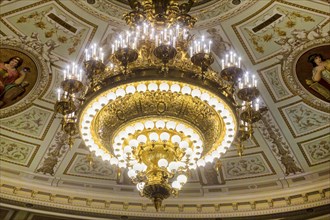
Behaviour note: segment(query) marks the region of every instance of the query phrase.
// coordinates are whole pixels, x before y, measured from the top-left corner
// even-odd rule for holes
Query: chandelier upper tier
[[[152,200],[157,210],[161,207],[162,201],[172,195],[176,195],[189,177],[190,171],[219,159],[231,145],[236,145],[240,156],[244,150],[242,142],[250,138],[253,133],[253,124],[259,120],[265,108],[259,108],[257,81],[253,74],[244,73],[241,67],[241,59],[234,53],[227,54],[222,61],[220,74],[209,68],[214,61],[211,51],[212,43],[203,36],[199,40],[193,38],[189,31],[197,20],[188,14],[195,1],[147,0],[129,0],[132,11],[124,16],[130,28],[118,36],[111,46],[111,51],[105,53],[95,45],[86,50],[85,59],[83,65],[84,71],[79,69],[77,63],[64,69],[64,78],[58,91],[58,100],[55,106],[55,111],[62,115],[62,128],[68,136],[69,145],[72,146],[75,138],[79,135],[90,150],[93,157],[99,157],[113,165],[117,165],[136,185],[141,194]]]

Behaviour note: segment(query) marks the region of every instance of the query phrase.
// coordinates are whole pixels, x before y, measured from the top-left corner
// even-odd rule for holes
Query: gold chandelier
[[[185,3],[169,0],[129,0],[132,11],[123,17],[131,28],[120,35],[111,46],[111,51],[106,54],[95,45],[85,51],[84,72],[75,64],[64,69],[64,78],[58,91],[58,100],[55,106],[55,111],[63,116],[62,129],[68,134],[70,147],[74,144],[74,139],[78,134],[95,157],[100,157],[111,164],[125,170],[142,195],[152,200],[157,211],[161,206],[162,201],[172,195],[176,195],[189,178],[189,171],[219,159],[231,145],[236,145],[241,156],[243,149],[242,142],[250,138],[253,133],[253,124],[261,119],[261,113],[267,108],[259,108],[257,82],[254,76],[243,72],[240,58],[233,52],[225,56],[221,63],[222,70],[219,74],[208,67],[214,62],[211,51],[212,42],[203,36],[199,39],[193,39],[189,32],[196,20],[188,14],[194,2],[190,0]]]

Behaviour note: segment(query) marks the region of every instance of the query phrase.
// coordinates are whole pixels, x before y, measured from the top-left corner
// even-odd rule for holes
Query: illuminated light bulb
[[[178,169],[178,166],[177,162],[173,161],[171,162],[170,162],[167,169],[169,170],[167,171],[174,172]]]
[[[181,184],[185,184],[187,181],[187,176],[186,176],[182,174],[177,177],[177,181],[181,183]]]
[[[122,140],[126,139],[128,136],[127,132],[125,131],[121,131],[120,133],[119,131],[118,137]]]
[[[141,165],[142,171],[146,171],[148,167],[143,163]]]
[[[199,155],[200,157],[202,152],[203,152],[203,148],[197,148],[193,150],[195,151],[195,153]]]
[[[203,144],[203,143],[200,139],[198,140],[194,143],[194,146],[197,148],[201,148]]]
[[[230,130],[234,130],[235,126],[235,124],[226,124],[226,129]]]
[[[168,165],[168,161],[165,159],[160,159],[158,162],[158,166],[161,168],[166,168]]]
[[[216,98],[211,98],[209,101],[209,105],[213,107],[217,107],[215,106],[219,103],[218,102]]]
[[[184,134],[188,137],[191,137],[194,132],[193,131],[191,128],[187,128],[184,130]]]
[[[145,182],[139,182],[136,186],[139,191],[143,191],[145,184]]]
[[[192,96],[198,98],[200,98],[201,95],[201,91],[198,89],[193,89],[191,93]]]
[[[171,138],[171,141],[175,144],[176,144],[180,143],[181,139],[181,137],[177,135],[173,135]]]
[[[180,131],[182,134],[185,129],[186,128],[185,125],[181,124],[179,124],[176,126],[176,129],[179,133]]]
[[[167,123],[166,121],[166,128],[170,130],[174,130],[176,126],[176,123],[172,121],[168,121]]]
[[[187,148],[185,151],[185,156],[187,157],[191,157],[192,153],[193,155],[193,150],[191,148]]]
[[[154,127],[154,122],[152,121],[146,121],[144,124],[145,128],[148,129],[153,129]]]
[[[185,150],[189,147],[189,143],[186,141],[182,141],[179,143],[179,147],[184,150]]]
[[[101,108],[101,107],[100,103],[96,102],[94,103],[93,103],[92,107],[95,112],[96,110],[96,112],[100,110]]]
[[[170,134],[166,132],[164,132],[160,134],[160,137],[161,141],[165,142],[169,140],[170,138]]]
[[[191,88],[188,86],[184,86],[183,88],[182,86],[181,92],[186,95],[190,95],[191,93]]]
[[[118,159],[114,157],[110,158],[110,164],[113,165],[117,165],[118,163]]]
[[[88,116],[94,116],[96,113],[94,109],[93,108],[89,108],[86,112],[87,116],[86,115],[86,119],[87,117]],[[85,119],[84,121],[86,121]]]
[[[149,134],[149,140],[153,142],[159,141],[158,140],[159,137],[157,133],[153,132]]]
[[[111,101],[115,100],[117,96],[116,95],[114,92],[111,92],[106,95],[108,96],[106,96],[109,101]]]
[[[126,93],[129,94],[134,94],[136,91],[135,87],[131,85],[130,85],[126,87]]]
[[[125,154],[131,154],[132,152],[132,147],[130,146],[125,146],[124,151]]]
[[[215,105],[215,109],[216,111],[221,113],[224,109],[224,105],[222,103],[218,103]]]
[[[192,142],[193,141],[195,144],[199,139],[200,141],[200,138],[198,134],[194,133],[193,133],[190,138]]]
[[[224,109],[221,113],[222,116],[224,117],[228,117],[230,114],[228,110],[226,109]]]
[[[137,138],[138,142],[144,144],[146,143],[147,139],[148,138],[144,135],[139,135]]]
[[[223,148],[221,144],[217,149],[217,151],[219,154],[223,154],[226,153],[226,149],[224,147]]]
[[[172,183],[172,187],[176,189],[181,189],[181,184],[177,181],[173,181]]]
[[[124,162],[119,162],[118,165],[119,168],[126,168],[126,163]]]
[[[136,131],[141,131],[145,128],[144,127],[143,123],[138,122],[138,123],[135,124],[134,127]]]
[[[208,163],[212,163],[213,161],[213,157],[211,155],[207,155],[205,158],[205,162]]]
[[[197,165],[195,164],[191,164],[187,167],[191,170],[195,170],[197,167]]]
[[[210,99],[210,95],[207,93],[203,93],[202,95],[201,93],[200,99],[205,102],[208,102]]]
[[[137,91],[140,92],[146,92],[147,88],[145,84],[139,84],[137,87]]]
[[[177,93],[180,92],[180,86],[178,84],[175,84],[171,85],[171,90],[173,93]]]
[[[165,83],[161,83],[159,86],[159,89],[162,91],[168,91],[169,89],[169,84]]]
[[[197,162],[197,166],[199,167],[203,167],[207,164],[206,163],[204,159],[199,159]]]
[[[161,129],[165,128],[165,122],[161,120],[160,120],[156,122],[156,128]]]
[[[220,158],[220,154],[215,150],[216,151],[213,151],[211,155],[212,155],[213,158],[218,158],[219,159]]]
[[[155,83],[150,83],[148,86],[148,90],[152,92],[159,90],[158,89],[158,85]]]
[[[134,134],[136,129],[134,129],[136,128],[132,126],[128,126],[125,130],[128,135],[130,135]]]
[[[101,106],[105,106],[108,102],[108,101],[107,97],[104,96],[100,97],[100,99],[98,101]]]
[[[129,145],[133,148],[136,148],[137,147],[139,143],[136,139],[133,139],[129,141]]]
[[[121,88],[120,88],[116,90],[116,96],[119,97],[124,97],[126,94],[125,90]]]
[[[128,174],[128,176],[132,179],[136,178],[137,174],[135,170],[131,169],[132,170],[129,170],[127,174]]]
[[[135,170],[137,172],[141,172],[143,169],[143,167],[141,163],[137,163],[133,165],[133,170]]]
[[[121,143],[122,141],[121,137],[118,136],[120,135],[117,135],[114,140],[114,143]]]
[[[105,161],[109,161],[111,157],[110,156],[109,154],[105,153],[106,154],[102,155],[102,159]]]

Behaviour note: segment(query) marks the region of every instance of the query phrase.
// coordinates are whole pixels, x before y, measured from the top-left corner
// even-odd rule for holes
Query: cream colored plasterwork
[[[0,138],[0,159],[1,161],[15,164],[28,167],[31,163],[34,158],[34,156],[38,150],[39,149],[39,145],[37,145],[25,142],[15,140],[6,136],[1,135]]]
[[[275,65],[271,66],[258,71],[261,78],[263,82],[266,86],[274,102],[279,102],[283,100],[287,99],[293,96],[291,92],[288,90],[283,81],[281,74],[281,67],[280,63]]]
[[[110,163],[108,163],[95,159],[91,164],[88,160],[87,155],[81,154],[75,154],[73,157],[64,174],[68,175],[84,177],[100,179],[107,179],[116,180],[117,178],[117,170],[118,170],[115,166],[111,166]]]
[[[32,106],[32,107],[22,112],[14,117],[10,117],[2,119],[0,127],[13,133],[21,134],[27,136],[39,139],[43,139],[47,132],[48,127],[53,120],[54,113],[50,110],[45,109],[38,106]]]
[[[325,164],[325,166],[329,166],[330,158],[330,136],[329,134],[324,136],[316,138],[298,143],[299,146],[304,155],[307,162],[308,162],[309,166],[313,166],[323,164]]]
[[[222,162],[222,166],[224,171],[225,179],[226,180],[238,179],[253,178],[268,175],[274,174],[272,170],[273,169],[270,169],[268,164],[265,162],[265,158],[260,154],[255,154],[257,155],[247,155],[233,159],[223,159]]]
[[[69,149],[66,142],[67,138],[66,134],[62,132],[57,132],[55,136],[41,161],[38,166],[35,172],[53,176],[55,174],[60,162],[60,160],[61,162]]]
[[[98,199],[93,196],[86,197],[83,195],[76,196],[71,194],[64,194],[54,191],[50,191],[31,189],[26,186],[23,188],[17,185],[7,184],[0,186],[1,197],[6,200],[11,200],[20,203],[30,203],[39,206],[49,206],[48,210],[53,210],[57,212],[71,213],[76,212],[86,212],[92,216],[99,214],[99,217],[105,217],[111,215],[123,215],[139,217],[176,218],[205,218],[249,216],[261,215],[298,210],[329,204],[330,202],[330,195],[328,185],[325,183],[317,188],[310,187],[304,190],[295,190],[295,192],[291,192],[287,190],[279,194],[274,193],[273,195],[266,198],[258,199],[237,199],[236,202],[220,202],[222,201],[207,203],[203,202],[199,204],[191,204],[187,202],[180,201],[180,203],[165,204],[161,209],[161,212],[156,212],[151,205],[142,201],[131,203],[126,201],[116,202],[109,200]],[[93,220],[93,217],[88,218]]]
[[[280,110],[289,127],[291,132],[294,137],[299,137],[303,135],[309,134],[326,128],[330,126],[330,118],[329,114],[320,111],[313,108],[302,102],[300,102],[293,104],[292,102],[290,105],[281,107]]]
[[[316,9],[306,7],[301,5],[286,1],[277,0],[271,2],[254,14],[251,15],[247,18],[233,25],[234,29],[250,58],[253,64],[257,64],[274,57],[279,60],[285,61],[287,56],[291,51],[309,41],[317,39],[321,39],[329,36],[328,28],[327,24],[329,23],[329,13],[325,13]]]

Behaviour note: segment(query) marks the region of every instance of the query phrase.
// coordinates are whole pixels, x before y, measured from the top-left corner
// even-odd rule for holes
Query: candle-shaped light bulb
[[[259,98],[257,98],[256,101],[255,106],[255,110],[258,111],[259,109]]]
[[[224,63],[224,59],[222,59],[221,62],[221,69],[224,69],[225,67]]]
[[[85,49],[85,59],[87,62],[88,58],[88,49]]]
[[[57,100],[60,101],[61,97],[61,89],[59,87],[57,90],[57,96],[58,94]]]
[[[249,74],[250,73],[246,72],[245,77],[245,82],[243,82],[247,85],[249,82]]]
[[[242,67],[241,66],[241,57],[239,57],[238,60],[238,68]]]
[[[93,56],[96,56],[96,44],[94,44],[93,47]]]

